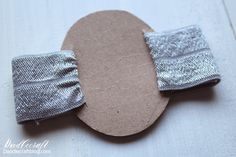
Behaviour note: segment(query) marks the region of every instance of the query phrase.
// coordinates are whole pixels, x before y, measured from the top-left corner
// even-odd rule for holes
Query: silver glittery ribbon
[[[144,37],[148,46],[149,46],[156,70],[158,87],[159,87],[160,91],[175,90],[185,89],[188,88],[204,84],[217,84],[220,80],[220,75],[219,70],[216,64],[208,44],[199,27],[194,25],[162,33],[150,32],[144,33]]]
[[[77,63],[75,55],[72,51],[59,51],[61,52],[56,52],[38,55],[29,55],[17,57],[12,60],[13,81],[14,87],[15,106],[16,112],[16,118],[18,123],[22,123],[28,121],[38,121],[50,118],[55,116],[66,112],[80,106],[84,103],[84,95],[83,95],[78,77]]]

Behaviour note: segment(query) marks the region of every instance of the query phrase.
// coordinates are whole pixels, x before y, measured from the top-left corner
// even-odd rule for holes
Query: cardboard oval
[[[151,29],[148,25],[130,13],[123,11],[101,11],[89,15],[81,19],[72,26],[66,36],[62,48],[64,50],[72,50],[76,53],[78,61],[78,68],[81,85],[85,95],[86,104],[78,111],[77,116],[89,126],[95,130],[107,135],[116,136],[126,136],[135,134],[142,131],[154,123],[154,122],[161,114],[167,105],[169,98],[161,95],[158,89],[156,81],[156,76],[153,62],[150,55],[149,50],[145,43],[142,31]]]

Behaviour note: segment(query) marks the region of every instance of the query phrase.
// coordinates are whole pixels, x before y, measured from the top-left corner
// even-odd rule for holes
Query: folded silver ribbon
[[[77,62],[75,55],[72,51],[63,51],[59,52],[56,52],[38,55],[29,55],[17,57],[12,60],[13,81],[15,101],[16,117],[18,123],[22,123],[28,121],[39,121],[45,119],[47,119],[66,112],[80,106],[84,103],[84,97],[80,84],[78,77]]]
[[[144,37],[148,46],[149,46],[156,70],[158,87],[159,87],[160,91],[175,90],[185,89],[188,88],[204,84],[217,84],[220,80],[220,73],[210,49],[208,44],[199,27],[194,25],[162,33],[150,32],[144,33]]]

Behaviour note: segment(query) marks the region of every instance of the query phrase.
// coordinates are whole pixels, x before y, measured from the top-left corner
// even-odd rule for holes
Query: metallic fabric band
[[[21,123],[32,120],[36,121],[44,120],[63,113],[78,107],[84,103],[84,96],[82,92],[78,77],[77,62],[75,55],[72,51],[59,51],[61,52],[56,52],[38,55],[29,55],[17,57],[12,60],[13,81],[15,101],[16,117],[18,123]]]
[[[216,64],[208,44],[199,27],[194,25],[162,33],[150,32],[144,33],[145,40],[151,51],[151,55],[153,59],[155,65],[157,76],[157,81],[160,91],[177,90],[184,89],[208,83],[213,84],[217,84],[220,80],[220,75],[219,70]]]

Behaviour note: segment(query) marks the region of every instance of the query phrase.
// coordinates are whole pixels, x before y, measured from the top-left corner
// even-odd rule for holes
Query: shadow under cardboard
[[[193,102],[197,101],[204,102],[212,101],[215,97],[214,90],[213,88],[196,88],[198,89],[193,89],[181,91],[173,93],[172,94],[170,101],[167,106],[165,110],[154,124],[140,133],[129,136],[121,137],[117,137],[105,135],[96,131],[92,129],[80,120],[75,116],[75,113],[70,113],[76,111],[72,111],[61,116],[41,122],[39,126],[34,123],[29,123],[24,125],[23,128],[24,133],[31,138],[37,137],[49,133],[59,130],[76,127],[80,130],[82,130],[88,132],[88,133],[96,138],[99,138],[106,141],[119,144],[126,143],[135,142],[133,141],[138,140],[147,136],[153,131],[156,129],[157,130],[164,118],[168,118],[167,112],[169,108],[177,107],[175,106],[182,103],[180,102]]]

